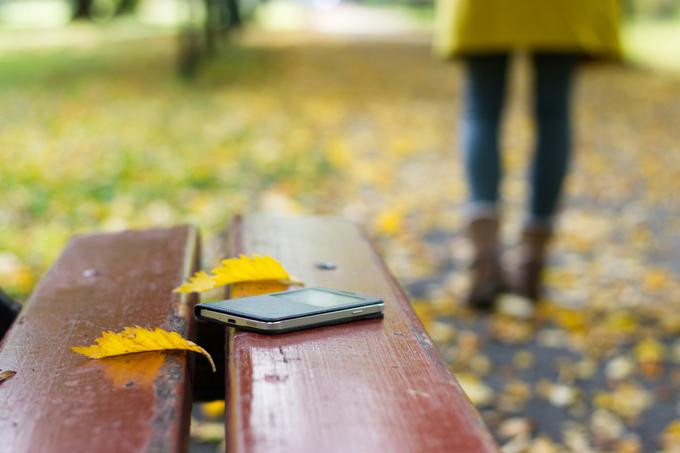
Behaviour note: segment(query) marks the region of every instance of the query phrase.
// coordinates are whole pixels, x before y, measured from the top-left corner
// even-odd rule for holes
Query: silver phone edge
[[[200,308],[199,316],[205,318],[209,318],[223,323],[228,326],[255,328],[267,331],[275,331],[315,325],[321,323],[339,320],[350,320],[355,317],[359,318],[368,315],[382,312],[385,304],[381,302],[375,304],[335,311],[272,322],[261,321],[237,316],[232,314],[227,314],[204,308]],[[345,316],[348,314],[356,316]]]

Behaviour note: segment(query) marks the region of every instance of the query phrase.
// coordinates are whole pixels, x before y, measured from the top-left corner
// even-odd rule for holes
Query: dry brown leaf
[[[6,371],[0,371],[0,383],[1,383],[12,378],[12,377],[16,375],[16,371],[8,370],[4,370]]]

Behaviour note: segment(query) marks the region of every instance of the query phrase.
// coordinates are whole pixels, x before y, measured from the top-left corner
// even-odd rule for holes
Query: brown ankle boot
[[[471,281],[467,296],[467,304],[473,308],[480,309],[488,309],[492,308],[496,296],[503,290],[504,284],[501,268],[499,254],[500,249],[498,236],[499,224],[497,219],[490,217],[472,219],[468,227],[468,234],[473,247],[473,259],[471,269]]]
[[[523,231],[518,253],[518,257],[513,271],[511,284],[513,292],[529,299],[535,302],[539,301],[543,294],[542,276],[545,265],[548,244],[552,236],[552,230],[548,227],[531,226],[533,227],[526,227]]]

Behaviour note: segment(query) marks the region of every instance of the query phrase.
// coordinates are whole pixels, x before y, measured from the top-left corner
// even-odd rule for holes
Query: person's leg
[[[534,79],[534,110],[537,126],[537,137],[533,161],[529,176],[531,189],[528,223],[549,226],[553,223],[561,196],[564,179],[567,173],[571,150],[571,136],[570,105],[572,76],[577,60],[576,55],[539,53],[533,56],[535,72]]]
[[[461,129],[464,167],[469,189],[469,200],[467,208],[468,226],[468,234],[473,247],[473,260],[471,270],[471,282],[467,296],[467,303],[476,308],[490,308],[496,296],[504,286],[500,268],[498,231],[499,227],[498,213],[499,187],[501,176],[501,162],[499,148],[499,132],[505,93],[507,66],[509,55],[502,54],[467,57],[466,64],[464,98],[464,108]]]
[[[506,88],[506,78],[509,55],[505,54],[469,56],[465,60],[465,85],[463,93],[464,106],[461,127],[462,146],[465,171],[469,192],[469,201],[468,208],[471,215],[496,211],[499,200],[499,188],[502,172],[499,148],[499,135]]]
[[[534,81],[534,110],[537,126],[537,137],[533,161],[529,174],[531,190],[528,218],[522,233],[518,259],[512,283],[516,292],[535,301],[542,297],[542,274],[545,263],[546,250],[552,234],[554,219],[557,212],[565,177],[567,173],[571,152],[570,102],[572,77],[577,60],[576,55],[562,54],[535,54],[533,58],[535,72]]]

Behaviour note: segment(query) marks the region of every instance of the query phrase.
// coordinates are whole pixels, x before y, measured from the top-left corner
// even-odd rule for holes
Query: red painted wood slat
[[[69,347],[90,344],[104,330],[116,331],[128,326],[161,327],[191,336],[193,326],[192,307],[196,300],[171,293],[198,265],[198,235],[192,227],[75,236],[69,243],[60,257],[36,288],[24,310],[0,346],[0,369],[17,371],[16,376],[0,385],[0,450],[10,452],[90,452],[185,451],[188,439],[189,413],[191,407],[190,364],[187,354],[153,352],[96,360],[88,359],[71,351]]]
[[[274,336],[232,330],[228,341],[227,384],[227,450],[232,453],[241,452],[473,452],[498,451],[495,444],[476,411],[442,361],[402,291],[358,228],[342,220],[320,217],[279,217],[253,216],[235,222],[230,232],[231,253],[268,254],[280,260],[289,271],[308,285],[350,290],[383,297],[386,305],[385,319],[363,321]],[[336,270],[322,270],[315,265],[321,262],[331,262],[337,264]]]

